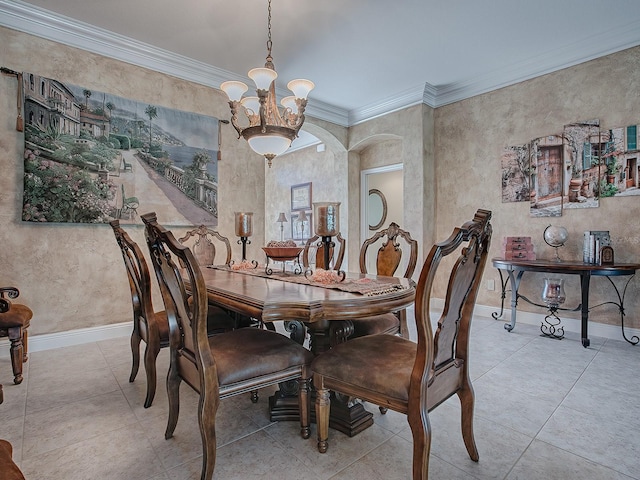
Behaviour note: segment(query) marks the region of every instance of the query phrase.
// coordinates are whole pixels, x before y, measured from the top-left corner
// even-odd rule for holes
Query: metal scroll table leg
[[[511,286],[511,316],[510,323],[505,323],[504,326],[505,329],[510,332],[514,329],[516,324],[516,320],[517,304],[519,296],[518,291],[519,287],[524,271],[518,271],[515,276],[513,270],[509,270],[508,273]]]
[[[606,277],[609,281],[613,287],[616,293],[619,302],[604,302],[609,303],[616,305],[618,308],[620,313],[622,334],[625,341],[633,345],[640,343],[640,338],[636,335],[634,335],[630,338],[628,338],[625,331],[624,320],[625,314],[624,305],[624,301],[628,285],[635,275],[631,275],[626,281],[621,295],[620,292],[613,281],[609,276]]]
[[[589,272],[585,272],[580,274],[581,280],[581,298],[582,302],[581,309],[581,333],[582,345],[586,348],[590,345],[590,341],[588,337],[588,321],[589,305],[588,300],[589,296],[590,274]]]
[[[499,313],[495,312],[491,313],[492,318],[495,320],[502,318],[504,311],[504,304],[506,296],[506,287],[508,283],[509,277],[504,278],[503,274],[501,269],[497,269],[500,276],[501,292],[501,305]]]

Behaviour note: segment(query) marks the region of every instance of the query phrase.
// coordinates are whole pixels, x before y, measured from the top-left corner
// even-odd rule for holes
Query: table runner
[[[398,283],[388,282],[384,282],[377,279],[366,277],[356,279],[348,278],[341,282],[329,283],[325,283],[317,282],[305,277],[304,274],[296,274],[292,272],[275,271],[271,274],[265,273],[265,265],[259,265],[255,268],[239,268],[235,269],[225,265],[212,265],[207,268],[210,268],[259,277],[324,288],[329,288],[351,293],[355,293],[367,296],[376,296],[403,290],[409,288]]]

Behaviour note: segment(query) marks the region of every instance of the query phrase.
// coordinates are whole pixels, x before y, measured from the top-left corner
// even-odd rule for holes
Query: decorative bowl
[[[295,260],[303,249],[303,247],[262,247],[267,256],[271,259],[275,261],[284,261]]]

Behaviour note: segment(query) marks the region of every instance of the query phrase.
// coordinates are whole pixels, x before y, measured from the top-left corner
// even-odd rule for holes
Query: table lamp
[[[280,224],[281,236],[281,241],[283,241],[283,223],[288,222],[284,212],[281,212],[277,220]]]

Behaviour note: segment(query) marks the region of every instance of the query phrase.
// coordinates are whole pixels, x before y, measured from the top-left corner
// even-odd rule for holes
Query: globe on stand
[[[555,249],[555,261],[560,262],[562,261],[558,253],[558,248],[564,246],[564,245],[568,238],[568,233],[565,227],[558,226],[554,226],[550,225],[545,228],[543,235],[544,242]]]

